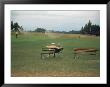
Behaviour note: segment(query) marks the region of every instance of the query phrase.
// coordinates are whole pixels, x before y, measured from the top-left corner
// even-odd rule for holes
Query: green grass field
[[[35,33],[25,33],[20,35],[19,36],[16,40],[14,33],[13,35],[12,33],[11,40],[11,76],[20,77],[36,77],[41,76],[39,77],[50,76],[50,77],[57,76],[61,76],[84,77],[96,77],[100,76],[100,51],[95,55],[84,54],[80,54],[79,57],[79,58],[74,59],[74,53],[73,49],[76,48],[95,48],[99,50],[100,50],[100,38],[95,36],[87,36],[75,34],[53,34],[53,37],[52,34],[48,35],[49,34]],[[50,44],[51,43],[60,43],[64,49],[62,53],[58,54],[57,54],[55,58],[51,55],[50,57],[46,57],[43,59],[41,59],[41,54],[40,56],[41,50],[41,48],[46,46]],[[80,35],[80,39],[79,37]]]

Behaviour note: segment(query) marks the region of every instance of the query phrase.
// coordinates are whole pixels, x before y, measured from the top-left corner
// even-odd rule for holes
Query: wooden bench
[[[44,54],[48,54],[50,58],[50,54],[53,54],[54,58],[55,56],[55,49],[42,48],[41,59]]]
[[[82,54],[87,53],[91,55],[96,55],[96,52],[99,50],[92,48],[75,48],[74,51],[74,58],[76,58],[78,54]]]
[[[56,56],[55,53],[59,53],[62,52],[63,48],[58,48],[60,49],[56,48],[42,48],[41,59],[44,54],[48,54],[50,58],[50,54],[53,54],[54,58]]]

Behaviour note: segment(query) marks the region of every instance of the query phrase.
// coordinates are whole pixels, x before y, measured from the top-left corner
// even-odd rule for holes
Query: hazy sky
[[[87,22],[88,24],[88,22],[90,19],[93,24],[97,24],[100,25],[100,11],[11,11],[11,20],[13,20],[13,22],[18,22],[19,24],[19,25],[23,26],[24,30],[34,30],[38,27],[45,28],[48,30],[59,30],[64,31],[62,30],[66,31],[75,30],[80,30],[82,26],[84,26]]]

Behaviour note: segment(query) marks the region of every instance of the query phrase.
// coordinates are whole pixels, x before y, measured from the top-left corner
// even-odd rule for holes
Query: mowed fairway
[[[11,38],[11,76],[20,77],[36,77],[41,76],[39,77],[50,76],[62,76],[83,77],[96,77],[100,76],[100,37],[92,36],[88,36],[80,35],[80,38],[79,35],[71,34],[53,34],[53,37],[49,36],[48,34],[38,33],[23,33],[25,34],[21,34],[16,40],[15,35],[12,35]],[[42,51],[41,52],[42,47],[44,47],[50,44],[51,43],[60,43],[64,49],[62,53],[58,54],[57,53],[55,58],[51,55],[50,57],[46,57],[49,55],[46,55],[44,59],[41,59],[41,55],[40,55]],[[74,59],[74,53],[73,49],[75,48],[95,48],[99,50],[96,55],[83,54],[79,55],[79,58]]]

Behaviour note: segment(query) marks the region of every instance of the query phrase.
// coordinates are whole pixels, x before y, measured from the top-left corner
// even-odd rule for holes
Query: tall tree
[[[91,28],[92,24],[90,20],[89,19],[88,26],[88,31],[89,35],[91,32]]]
[[[17,22],[15,23],[14,24],[15,31],[19,31],[18,27],[19,28],[20,27]]]
[[[19,31],[19,32],[23,31],[23,27],[18,24],[16,21],[14,24],[12,20],[11,22],[11,31]]]
[[[83,25],[80,32],[80,33],[84,34],[84,30]]]
[[[89,22],[87,24],[86,23],[84,27],[82,27],[80,32],[83,34],[86,34],[97,35],[97,36],[100,35],[100,26],[95,24],[96,25],[92,25],[92,23],[89,19]]]

